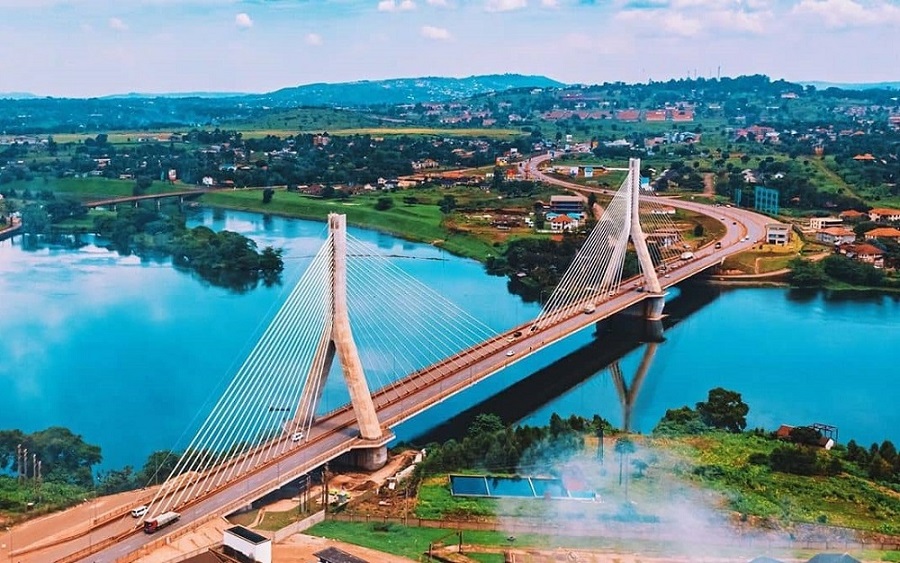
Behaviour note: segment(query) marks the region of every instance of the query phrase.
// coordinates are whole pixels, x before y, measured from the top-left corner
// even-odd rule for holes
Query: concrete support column
[[[661,320],[665,303],[664,296],[660,282],[653,264],[639,220],[640,180],[640,159],[632,158],[629,162],[629,182],[631,227],[630,234],[640,265],[645,281],[645,288],[647,293],[645,315],[648,320]]]
[[[665,304],[665,293],[653,296],[648,296],[645,300],[645,318],[649,321],[660,321],[663,317],[663,312]]]
[[[663,292],[653,264],[640,223],[639,216],[640,184],[640,159],[632,158],[629,162],[629,176],[630,210],[631,222],[630,235],[635,248],[646,283],[646,290],[652,294],[659,294]]]
[[[365,377],[364,372],[352,334],[348,312],[346,286],[346,215],[329,214],[328,219],[330,236],[333,247],[333,275],[332,279],[333,301],[333,331],[331,337],[334,343],[351,399],[352,406],[358,422],[361,437],[366,440],[379,440],[382,436],[382,431]]]

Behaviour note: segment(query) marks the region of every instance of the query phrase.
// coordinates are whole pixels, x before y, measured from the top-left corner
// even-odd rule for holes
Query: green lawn
[[[668,543],[653,539],[645,539],[637,537],[633,539],[621,538],[614,532],[607,535],[599,533],[594,537],[583,537],[516,533],[511,543],[509,532],[493,531],[462,530],[462,544],[500,550],[512,547],[519,549],[587,549],[608,552],[612,557],[616,553],[640,554],[651,557],[672,556],[696,556],[696,545],[692,542],[676,541]],[[458,543],[458,530],[447,528],[410,527],[392,524],[339,522],[328,520],[307,530],[307,534],[338,540],[419,561],[428,560],[424,556],[432,543],[439,542],[445,545]],[[749,560],[760,554],[760,548],[752,546],[725,547],[717,545],[715,550],[720,559],[738,560]],[[900,553],[893,551],[867,550],[851,554],[869,561],[900,561]],[[491,554],[479,554],[474,550],[466,555],[481,561],[503,561]],[[797,549],[788,555],[799,560],[806,560],[816,553]]]
[[[206,204],[244,210],[313,219],[325,219],[328,213],[341,213],[347,215],[348,223],[389,233],[417,241],[435,244],[452,253],[481,260],[492,254],[496,254],[500,251],[490,243],[480,239],[471,234],[452,231],[442,226],[443,215],[437,206],[429,201],[432,196],[415,192],[416,197],[422,197],[422,203],[409,205],[402,202],[402,194],[371,196],[355,196],[349,200],[321,199],[278,190],[270,204],[262,204],[261,191],[246,191],[234,190],[203,195],[202,201]],[[374,206],[378,197],[392,197],[395,203],[391,209],[384,211],[375,210]]]

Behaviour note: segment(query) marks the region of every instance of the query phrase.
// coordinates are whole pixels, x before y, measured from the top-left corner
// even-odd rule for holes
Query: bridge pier
[[[663,312],[665,305],[665,293],[661,293],[663,294],[648,296],[644,302],[644,315],[647,321],[660,321],[663,317]]]
[[[347,453],[340,457],[338,461],[347,465],[367,471],[374,471],[380,469],[386,464],[388,458],[387,445],[383,445],[370,448],[357,449]]]
[[[643,340],[652,343],[660,343],[665,340],[663,323],[661,319],[657,319],[655,320],[648,320],[645,322]]]

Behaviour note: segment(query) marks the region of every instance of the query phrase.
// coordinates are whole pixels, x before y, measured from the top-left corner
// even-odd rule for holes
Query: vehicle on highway
[[[681,260],[691,260],[694,258],[694,254],[691,252],[685,252],[680,255]]]
[[[670,274],[669,273],[665,273],[667,274],[664,274],[664,278],[670,278]]]
[[[294,432],[291,436],[291,441],[294,442],[298,442],[302,440],[304,436],[304,435],[303,431],[296,431],[298,432]]]
[[[505,355],[508,357],[514,356],[515,352],[511,350],[509,351],[507,351]]]
[[[583,310],[584,314],[591,314],[595,312],[596,308],[594,304],[588,304],[584,306]]]
[[[143,528],[145,533],[150,534],[154,533],[160,529],[165,527],[177,521],[181,516],[179,513],[170,511],[144,521],[144,526]]]
[[[131,510],[131,517],[138,518],[147,513],[148,507],[147,505],[141,505]]]
[[[722,243],[720,242],[716,242],[714,248],[717,249],[721,249],[722,247]]]

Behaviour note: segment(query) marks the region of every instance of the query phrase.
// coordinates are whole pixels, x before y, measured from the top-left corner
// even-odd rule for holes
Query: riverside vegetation
[[[762,528],[789,528],[797,523],[826,524],[872,533],[900,536],[900,456],[890,440],[864,448],[852,440],[828,450],[819,446],[823,434],[811,427],[796,427],[784,438],[767,429],[745,429],[748,407],[737,392],[719,388],[711,390],[705,402],[668,410],[650,435],[622,433],[596,414],[591,420],[575,416],[565,419],[554,414],[546,427],[508,426],[493,414],[478,415],[464,438],[426,445],[427,455],[414,474],[418,491],[415,515],[427,519],[473,519],[541,515],[546,508],[542,503],[451,496],[446,473],[556,476],[565,480],[573,474],[605,500],[595,517],[647,521],[666,517],[666,508],[657,500],[696,495],[697,489],[717,492],[712,508],[729,514],[724,518],[753,523]]]

